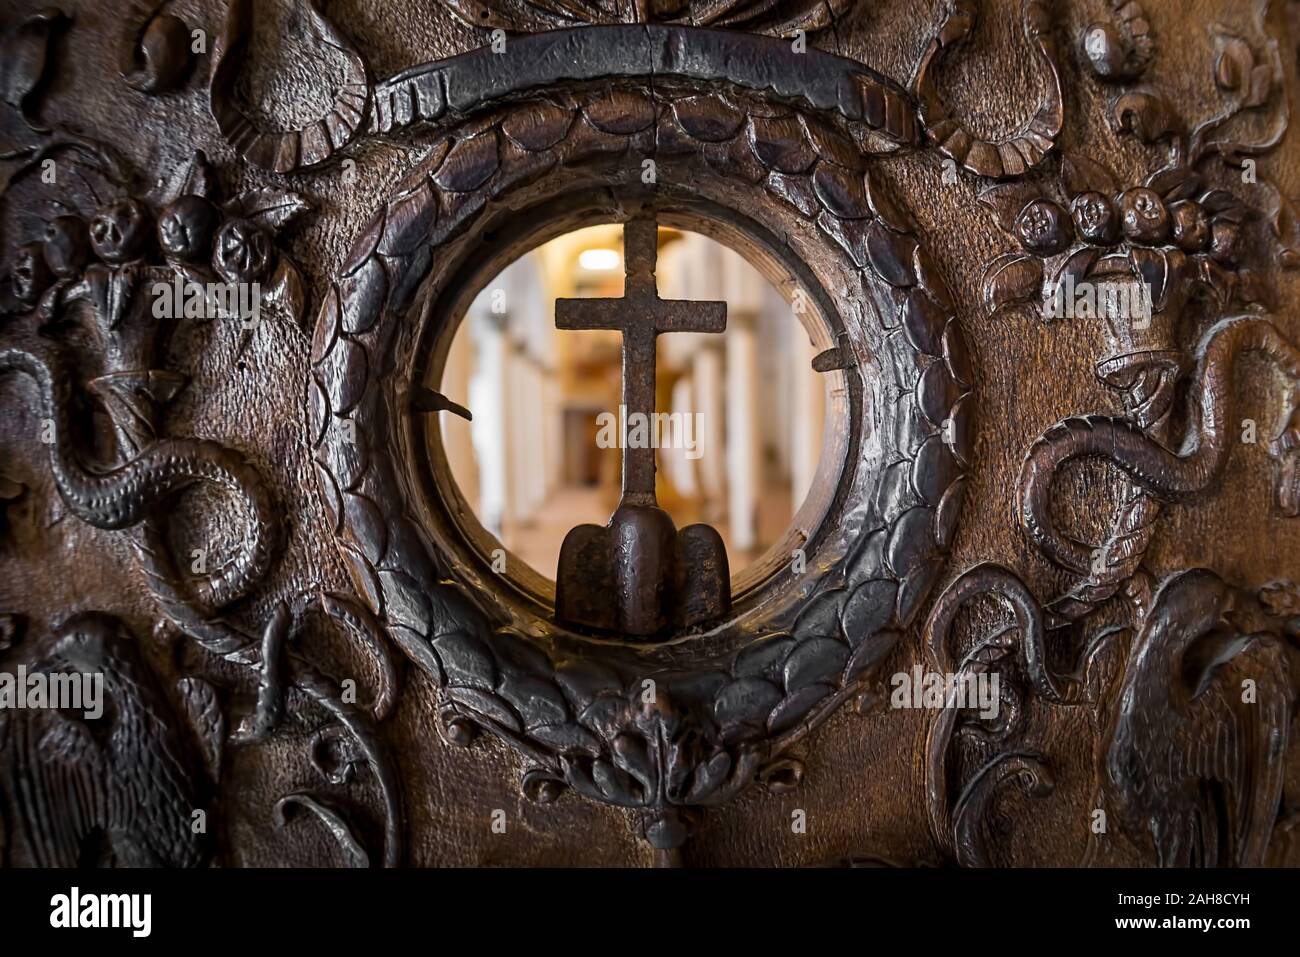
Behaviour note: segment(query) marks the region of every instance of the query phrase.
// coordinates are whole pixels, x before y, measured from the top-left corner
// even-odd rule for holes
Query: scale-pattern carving
[[[979,7],[977,0],[955,0],[946,12],[944,20],[922,57],[915,75],[913,86],[926,136],[938,151],[972,173],[995,179],[1018,178],[1041,164],[1053,150],[1064,123],[1064,104],[1057,61],[1058,53],[1052,20],[1043,0],[1024,0],[1022,10],[1024,31],[1046,76],[1044,94],[1032,117],[1017,134],[995,142],[971,134],[951,113],[938,91],[936,73],[939,64],[950,49],[966,39],[974,25]]]
[[[1263,368],[1285,376],[1282,432],[1271,445],[1282,512],[1298,510],[1298,360],[1278,272],[1300,264],[1300,217],[1279,183],[1290,182],[1287,31],[1300,22],[1286,4],[1228,5],[1206,38],[1154,4],[1112,0],[1076,10],[1038,0],[1006,7],[954,0],[933,35],[898,3],[851,11],[849,0],[465,0],[402,14],[447,26],[450,16],[503,33],[443,30],[439,59],[372,80],[366,16],[333,25],[313,0],[291,26],[343,68],[318,119],[275,131],[238,105],[238,74],[265,68],[242,55],[260,10],[245,0],[212,4],[131,0],[106,40],[85,28],[101,11],[48,9],[7,24],[0,45],[0,121],[6,274],[0,278],[0,365],[38,380],[36,413],[59,425],[50,450],[0,425],[0,446],[32,449],[0,469],[0,560],[24,562],[28,546],[59,533],[84,543],[86,529],[43,525],[45,456],[72,515],[126,533],[156,608],[204,663],[169,677],[204,764],[216,779],[259,758],[226,759],[288,724],[330,717],[304,737],[311,765],[338,789],[368,771],[383,807],[383,848],[372,852],[337,795],[291,790],[266,812],[290,844],[309,826],[324,827],[350,865],[401,862],[406,837],[400,786],[378,729],[398,700],[390,637],[440,685],[446,738],[461,744],[486,727],[524,756],[523,794],[552,802],[566,789],[635,811],[637,833],[672,863],[701,815],[755,781],[775,794],[828,777],[800,750],[805,734],[864,687],[915,627],[948,554],[972,463],[973,375],[952,304],[892,191],[916,192],[935,156],[906,151],[928,143],[950,175],[1000,180],[980,195],[1016,246],[984,274],[988,312],[1049,296],[1064,282],[1147,281],[1158,309],[1145,329],[1105,321],[1091,369],[1123,408],[1068,418],[1044,432],[1023,459],[994,434],[987,462],[1022,461],[1020,486],[994,470],[982,477],[1067,589],[1046,603],[1010,568],[985,562],[966,570],[938,597],[923,629],[925,661],[938,671],[1003,677],[998,718],[948,707],[932,720],[921,755],[934,857],[974,866],[1022,859],[1038,845],[1058,863],[1085,827],[1044,842],[1035,812],[1080,806],[1081,785],[1120,826],[1086,851],[1164,864],[1257,864],[1287,857],[1280,835],[1295,819],[1285,787],[1300,621],[1295,586],[1276,580],[1255,593],[1205,570],[1181,571],[1177,548],[1155,534],[1165,505],[1212,490],[1235,443],[1234,373]],[[835,261],[834,284],[810,269],[842,320],[813,366],[859,389],[852,426],[881,423],[879,472],[861,466],[836,515],[838,552],[784,595],[779,610],[647,650],[564,631],[480,572],[435,513],[422,455],[423,413],[451,406],[422,384],[423,297],[440,294],[481,230],[579,183],[611,196],[615,219],[730,196],[729,213],[761,213],[798,255]],[[360,170],[385,149],[351,151],[366,136],[420,152],[424,164],[372,222],[321,297],[306,420],[333,534],[362,596],[295,592],[247,631],[230,603],[260,596],[284,525],[311,511],[286,476],[278,489],[248,463],[274,461],[272,432],[244,441],[248,453],[167,434],[162,413],[185,385],[157,328],[138,322],[142,284],[157,277],[264,281],[296,320],[309,290],[264,230],[305,210],[305,198],[270,186],[214,206],[215,169],[195,169],[178,195],[154,201],[135,188],[166,170],[136,169],[85,130],[108,130],[81,55],[121,91],[138,140],[116,144],[143,166],[174,155],[178,134],[235,159],[223,180],[316,173],[348,151]],[[976,10],[1020,28],[1041,96],[1008,112],[1028,120],[1007,138],[974,136],[941,97],[941,62],[973,42]],[[47,741],[0,712],[11,750],[0,770],[28,790],[27,811],[0,822],[0,855],[10,861],[34,831],[102,824],[102,809],[67,801],[45,763],[75,755],[101,788],[105,764],[71,734]],[[197,578],[180,570],[164,503],[189,482],[217,484],[247,507],[253,534],[232,564]],[[190,782],[164,772],[130,784],[143,816],[126,822],[122,862],[197,863],[204,853],[175,826]],[[373,652],[379,685],[365,705],[347,704],[338,683],[309,660],[305,622],[319,617]],[[1065,498],[1068,464],[1088,457],[1120,468],[1101,557],[1066,532],[1086,508]],[[988,224],[955,207],[962,185],[924,196],[940,229],[964,222],[947,267],[962,275]],[[1205,53],[1213,70],[1197,88],[1221,101],[1199,122],[1182,109],[1202,100],[1145,82]],[[1187,513],[1178,519],[1209,545],[1287,526],[1260,503],[1232,531]],[[827,51],[881,49],[919,51],[910,92],[879,71]],[[1091,722],[1093,777],[1058,759],[1060,728]],[[147,703],[167,746],[136,729],[127,743],[179,760],[185,742],[168,738],[166,702],[151,689]],[[207,96],[184,81],[200,58],[188,29],[219,26]],[[911,741],[896,715],[850,726],[874,752]],[[1232,575],[1277,578],[1291,539],[1270,542]],[[1074,327],[1022,360],[1033,374],[1079,357],[1059,340],[1091,331]],[[1010,606],[1015,620],[969,636],[961,615],[982,623],[981,597]],[[9,652],[26,619],[7,606],[0,615],[0,651]],[[359,201],[349,195],[296,248],[319,256],[335,210]],[[66,603],[102,607],[91,586],[50,584]],[[418,734],[397,752],[424,770],[438,763]],[[270,86],[296,93],[326,79],[288,71]],[[40,187],[47,160],[60,168],[53,217]],[[256,707],[237,728],[227,697],[255,691]],[[643,157],[660,164],[660,187],[646,190],[635,174]],[[36,836],[44,861],[69,860],[69,844]],[[1015,350],[999,321],[979,327],[994,348]],[[112,632],[115,647],[126,626],[81,616],[77,628]],[[66,439],[83,405],[97,411],[94,429]],[[61,336],[92,339],[84,367]],[[1100,121],[1066,126],[1064,103]],[[1018,836],[998,832],[1014,801]],[[1027,394],[994,379],[1013,408]],[[1256,683],[1257,705],[1237,694],[1244,679]],[[969,530],[981,549],[997,531]],[[136,617],[154,610],[123,595]]]
[[[853,693],[914,618],[951,545],[970,456],[974,415],[969,357],[944,286],[905,218],[866,170],[864,160],[848,139],[810,113],[747,108],[741,95],[670,95],[659,88],[631,87],[581,97],[555,96],[529,102],[438,139],[431,159],[364,229],[317,319],[309,404],[322,491],[357,586],[406,652],[439,681],[456,711],[514,743],[548,775],[599,801],[658,809],[719,803],[732,797],[760,768]],[[404,411],[400,393],[387,384],[404,379],[405,322],[440,245],[471,227],[485,204],[558,165],[574,166],[651,150],[688,158],[701,175],[721,175],[763,185],[776,200],[821,231],[868,284],[890,291],[884,355],[900,393],[890,454],[855,546],[787,631],[776,631],[707,666],[685,674],[574,651],[542,634],[526,639],[488,619],[414,519],[398,444]],[[659,690],[652,701],[641,697],[647,679]]]
[[[796,30],[817,30],[828,26],[851,6],[851,0],[749,0],[636,0],[632,4],[621,0],[449,0],[449,7],[468,24],[478,27],[515,30],[545,30],[582,24],[619,23],[634,19],[640,22],[667,22],[700,27],[726,27],[783,35]]]

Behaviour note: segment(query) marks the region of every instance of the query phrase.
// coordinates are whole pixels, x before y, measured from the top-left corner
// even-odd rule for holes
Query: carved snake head
[[[101,674],[106,688],[135,687],[138,674],[133,640],[128,637],[123,624],[112,616],[101,613],[89,612],[76,615],[65,621],[55,632],[55,641],[49,658],[54,667],[84,673]]]

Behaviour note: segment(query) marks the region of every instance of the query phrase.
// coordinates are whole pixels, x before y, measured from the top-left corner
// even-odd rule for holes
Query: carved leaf
[[[986,308],[991,312],[1011,304],[1030,301],[1040,292],[1043,276],[1042,263],[1037,258],[1018,253],[1010,253],[995,259],[984,272],[983,291]]]
[[[281,306],[292,319],[295,324],[301,326],[305,310],[305,292],[304,285],[300,272],[287,256],[280,256],[279,260],[266,295],[269,302]]]
[[[50,41],[56,30],[68,22],[69,18],[55,7],[50,7],[24,21],[0,40],[0,93],[6,102],[18,108],[31,129],[47,132],[33,117],[34,98],[47,72]]]
[[[1129,260],[1136,273],[1140,275],[1150,290],[1152,304],[1158,310],[1164,307],[1167,294],[1172,285],[1176,284],[1186,264],[1186,256],[1181,250],[1151,249],[1143,247],[1132,247],[1129,252]]]
[[[133,5],[128,15],[126,35],[128,42],[122,54],[120,73],[129,87],[144,93],[154,95],[174,90],[181,84],[192,63],[191,38],[189,27],[184,21],[171,14],[155,12],[160,5],[146,1]]]
[[[257,224],[276,232],[290,225],[311,209],[309,202],[300,194],[275,188],[259,188],[242,193],[225,206],[231,215],[250,220]]]
[[[1254,56],[1248,44],[1238,37],[1227,36],[1220,39],[1222,48],[1217,61],[1215,71],[1216,82],[1221,89],[1228,91],[1242,91],[1248,88],[1254,65]]]
[[[1183,127],[1181,121],[1163,97],[1151,92],[1135,91],[1120,96],[1112,106],[1111,123],[1116,132],[1130,134],[1147,143],[1154,143],[1177,136]]]
[[[1292,269],[1300,268],[1300,218],[1292,201],[1287,197],[1279,192],[1278,203],[1271,224],[1273,232],[1281,247],[1278,256],[1279,263],[1285,268]]]
[[[366,850],[356,838],[346,820],[337,812],[309,794],[303,793],[294,793],[283,798],[275,805],[275,821],[278,827],[284,827],[287,823],[287,811],[289,807],[296,805],[303,807],[314,813],[332,835],[348,861],[348,866],[354,868],[368,868],[371,861]]]
[[[1266,65],[1261,65],[1254,68],[1251,73],[1249,92],[1246,99],[1245,106],[1251,108],[1263,105],[1270,97],[1272,90],[1272,82],[1273,78],[1271,69]]]
[[[1062,187],[1068,196],[1073,197],[1085,192],[1094,191],[1110,195],[1115,193],[1118,188],[1117,180],[1113,173],[1098,161],[1077,153],[1070,153],[1063,157],[1061,169]]]
[[[169,201],[183,195],[195,195],[212,200],[216,194],[218,183],[215,172],[203,150],[194,150],[189,163],[174,175],[165,194],[165,199]]]
[[[1203,195],[1199,201],[1206,213],[1218,221],[1241,223],[1248,217],[1249,211],[1245,203],[1229,190],[1221,189],[1212,189]]]
[[[1258,57],[1245,41],[1216,27],[1216,40],[1220,53],[1216,64],[1215,79],[1219,87],[1233,94],[1229,110],[1206,121],[1197,128],[1193,138],[1192,163],[1208,152],[1217,152],[1233,165],[1240,165],[1238,157],[1243,154],[1257,154],[1276,147],[1287,129],[1288,109],[1284,97],[1267,112],[1269,122],[1260,124],[1256,112],[1269,107],[1283,81],[1283,70],[1277,41],[1269,40]]]
[[[201,749],[205,766],[213,781],[219,780],[223,744],[226,734],[226,720],[216,690],[209,682],[197,677],[186,677],[179,680],[177,686],[183,713]]]
[[[1198,192],[1202,185],[1202,178],[1191,168],[1185,165],[1177,165],[1156,172],[1148,178],[1145,185],[1158,193],[1169,203],[1191,198]]]
[[[990,187],[981,192],[978,198],[980,203],[993,211],[1001,227],[1008,232],[1012,230],[1017,217],[1032,200],[1042,197],[1041,191],[1031,183],[1023,182],[1014,182]]]
[[[1050,288],[1044,293],[1049,300],[1058,295],[1058,289],[1068,276],[1072,277],[1074,287],[1085,280],[1088,274],[1100,256],[1102,250],[1089,246],[1078,250],[1065,260],[1050,281]]]
[[[1197,269],[1199,281],[1207,287],[1218,300],[1221,308],[1226,306],[1232,299],[1237,279],[1236,274],[1228,271],[1211,259],[1203,258],[1198,260]]]

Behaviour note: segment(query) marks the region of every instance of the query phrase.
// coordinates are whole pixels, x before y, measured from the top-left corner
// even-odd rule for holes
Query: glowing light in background
[[[621,256],[616,250],[602,248],[591,248],[582,251],[578,258],[578,263],[581,268],[588,271],[609,271],[619,268],[621,263]]]

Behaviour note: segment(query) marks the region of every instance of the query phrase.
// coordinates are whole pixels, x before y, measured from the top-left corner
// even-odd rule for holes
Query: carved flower
[[[44,259],[51,272],[60,279],[72,278],[83,271],[89,258],[89,240],[87,223],[80,217],[73,215],[62,215],[48,223],[44,245]]]
[[[1110,245],[1117,239],[1119,223],[1118,216],[1113,202],[1101,192],[1089,191],[1077,196],[1072,205],[1073,218],[1075,226],[1081,238],[1090,243],[1098,245]]]
[[[185,262],[198,262],[208,257],[214,232],[220,217],[214,205],[201,196],[188,194],[179,197],[165,207],[158,221],[158,233],[160,245],[166,255]]]
[[[1026,205],[1017,218],[1014,231],[1027,251],[1046,256],[1054,255],[1064,250],[1072,240],[1072,231],[1070,220],[1060,205],[1048,199],[1037,199]]]
[[[143,203],[133,198],[116,202],[100,209],[90,224],[90,237],[92,247],[99,258],[112,265],[119,265],[137,258],[145,252],[152,226],[151,215]]]
[[[45,262],[41,243],[27,243],[18,249],[10,274],[10,284],[13,294],[17,300],[25,305],[34,305],[51,282],[50,274]]]
[[[272,256],[271,236],[263,229],[246,219],[230,219],[218,231],[213,252],[213,268],[228,283],[257,281],[268,271]]]
[[[1159,194],[1152,189],[1144,187],[1135,187],[1124,192],[1120,198],[1120,215],[1123,232],[1126,238],[1134,242],[1151,245],[1159,244],[1168,238],[1170,227],[1169,212]]]

